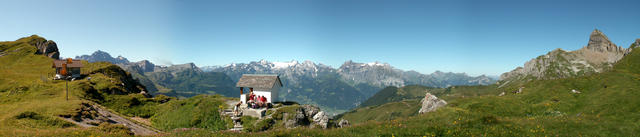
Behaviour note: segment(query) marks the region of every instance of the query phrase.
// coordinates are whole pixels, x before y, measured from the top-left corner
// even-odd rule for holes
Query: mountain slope
[[[381,90],[361,104],[359,107],[363,107],[379,105],[391,102],[395,102],[400,101],[407,99],[418,99],[425,96],[425,95],[430,89],[434,89],[435,88],[431,88],[417,85],[413,85],[411,86],[407,86],[399,88],[391,86]]]
[[[186,63],[188,64],[175,65],[164,67],[156,67],[153,72],[145,72],[144,75],[157,85],[171,90],[168,92],[159,92],[161,93],[169,95],[189,97],[199,94],[218,94],[229,97],[238,97],[239,93],[235,88],[235,84],[226,74],[217,72],[203,72],[192,63]]]
[[[581,76],[595,73],[599,73],[611,68],[613,64],[619,60],[630,51],[622,47],[619,47],[612,43],[606,35],[597,29],[591,33],[589,40],[588,45],[576,51],[565,51],[561,49],[557,49],[550,52],[545,55],[540,56],[525,63],[523,67],[519,67],[510,72],[505,73],[501,75],[501,80],[510,81],[522,79],[547,79],[564,78],[576,76]]]

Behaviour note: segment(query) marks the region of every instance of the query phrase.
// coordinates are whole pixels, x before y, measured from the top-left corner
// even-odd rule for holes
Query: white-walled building
[[[256,96],[263,96],[267,98],[267,102],[270,103],[278,101],[278,93],[280,89],[283,85],[278,75],[272,74],[243,74],[241,78],[237,81],[236,87],[240,88],[240,100],[245,104],[248,99],[249,94],[252,90]]]

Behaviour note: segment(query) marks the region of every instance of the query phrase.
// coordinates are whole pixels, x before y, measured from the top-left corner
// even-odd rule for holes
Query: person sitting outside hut
[[[267,103],[267,98],[263,96],[262,95],[261,102],[263,102],[262,108],[263,107],[267,107],[268,106]]]
[[[250,108],[254,108],[255,102],[256,101],[255,98],[255,94],[252,93],[254,92],[250,92],[249,97],[249,101],[248,99],[247,103]]]
[[[258,96],[258,98],[256,99],[258,103],[257,102],[257,107],[260,108],[263,106],[264,102],[262,100],[263,96]]]

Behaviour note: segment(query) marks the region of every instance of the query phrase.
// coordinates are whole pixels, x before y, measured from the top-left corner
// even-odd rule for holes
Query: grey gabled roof
[[[253,88],[257,90],[268,90],[272,88],[276,84],[280,84],[278,85],[282,86],[281,80],[280,80],[278,75],[270,74],[243,74],[241,78],[237,81],[236,87],[246,87]]]
[[[68,69],[69,68],[83,67],[83,65],[81,61],[82,60],[72,60],[71,63],[68,63],[67,60],[55,60],[54,59],[52,68],[58,68],[62,67],[62,63],[63,64],[67,63]]]

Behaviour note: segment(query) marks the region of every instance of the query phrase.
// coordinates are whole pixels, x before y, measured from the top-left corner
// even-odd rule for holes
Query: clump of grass
[[[21,113],[13,117],[18,120],[22,120],[26,124],[37,128],[50,127],[54,127],[63,128],[75,126],[75,125],[66,121],[54,117],[41,115],[35,112],[30,111],[26,111]]]

